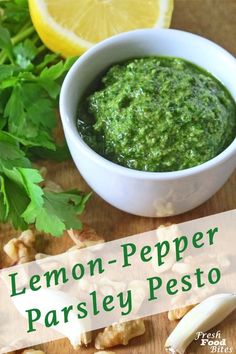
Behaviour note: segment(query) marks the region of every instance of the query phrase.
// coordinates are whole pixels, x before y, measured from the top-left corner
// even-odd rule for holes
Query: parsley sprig
[[[33,27],[30,19],[27,0],[2,0],[0,4],[0,222],[11,222],[16,229],[25,229],[33,223],[38,230],[50,233],[55,236],[61,235],[66,228],[81,228],[81,223],[77,216],[83,212],[88,197],[75,190],[59,193],[50,192],[43,189],[40,184],[43,179],[38,170],[32,167],[31,161],[35,156],[48,157],[59,159],[67,154],[65,147],[57,146],[53,138],[53,131],[56,126],[58,110],[58,97],[62,80],[76,58],[62,60],[59,55],[52,53],[43,45]]]

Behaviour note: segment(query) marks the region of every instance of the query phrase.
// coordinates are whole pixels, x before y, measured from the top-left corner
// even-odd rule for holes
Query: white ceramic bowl
[[[78,102],[85,90],[90,84],[101,72],[112,64],[131,58],[154,55],[181,57],[190,61],[206,69],[219,79],[228,89],[236,101],[236,59],[222,48],[210,41],[191,33],[170,29],[146,29],[124,33],[108,39],[94,46],[78,59],[65,78],[60,95],[60,111],[66,139],[73,159],[81,174],[94,191],[109,203],[118,208],[133,214],[152,217],[159,216],[169,216],[185,212],[199,205],[207,200],[225,183],[236,167],[236,139],[218,156],[198,166],[180,171],[172,172],[142,172],[120,166],[109,161],[99,155],[83,142],[78,133],[76,126],[76,119]]]

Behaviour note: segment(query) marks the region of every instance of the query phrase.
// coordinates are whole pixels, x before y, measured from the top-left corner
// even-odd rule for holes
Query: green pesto
[[[77,123],[79,133],[87,144],[100,155],[120,165],[134,169],[145,171],[177,171],[199,165],[218,155],[232,142],[236,134],[236,107],[235,102],[223,85],[215,78],[207,72],[193,64],[182,59],[169,57],[146,57],[131,60],[112,66],[98,81],[83,98],[79,104],[79,110]]]

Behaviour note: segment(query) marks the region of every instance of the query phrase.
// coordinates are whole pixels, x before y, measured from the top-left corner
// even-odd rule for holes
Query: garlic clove
[[[187,347],[193,341],[195,337],[197,332],[205,332],[219,323],[225,319],[236,307],[236,295],[232,294],[218,294],[209,297],[189,311],[178,324],[168,338],[165,344],[165,348],[167,352],[174,354],[184,354]]]

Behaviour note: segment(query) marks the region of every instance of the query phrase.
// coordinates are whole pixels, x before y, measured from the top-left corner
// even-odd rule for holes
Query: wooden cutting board
[[[236,208],[236,172],[218,193],[201,206],[189,212],[179,216],[166,218],[146,218],[133,216],[118,210],[109,205],[100,198],[94,194],[83,217],[83,221],[87,223],[108,241],[141,232],[151,230],[166,222],[178,223],[206,216]],[[175,8],[171,27],[196,33],[212,40],[221,45],[236,56],[236,0],[175,0]],[[167,313],[146,318],[146,331],[145,335],[132,341],[128,347],[118,347],[114,349],[116,354],[126,353],[133,354],[159,354],[164,353],[164,344],[167,337],[176,324],[168,321]],[[72,162],[66,162],[61,164],[45,163],[49,172],[49,178],[60,184],[64,188],[77,187],[82,190],[88,191],[89,189]],[[46,343],[38,347],[48,354],[71,354],[76,353],[91,354],[97,351],[92,346],[74,351],[67,339]],[[216,327],[221,330],[221,336],[227,340],[227,345],[234,348],[233,353],[236,353],[236,313],[234,313]],[[46,237],[39,246],[46,254],[57,254],[63,252],[71,246],[71,241],[64,235],[61,239]],[[0,237],[1,247],[14,234],[12,230],[2,225],[0,229]],[[202,347],[196,342],[189,347],[187,353],[206,354],[211,352],[207,347]],[[1,250],[0,267],[7,266],[7,259]]]

